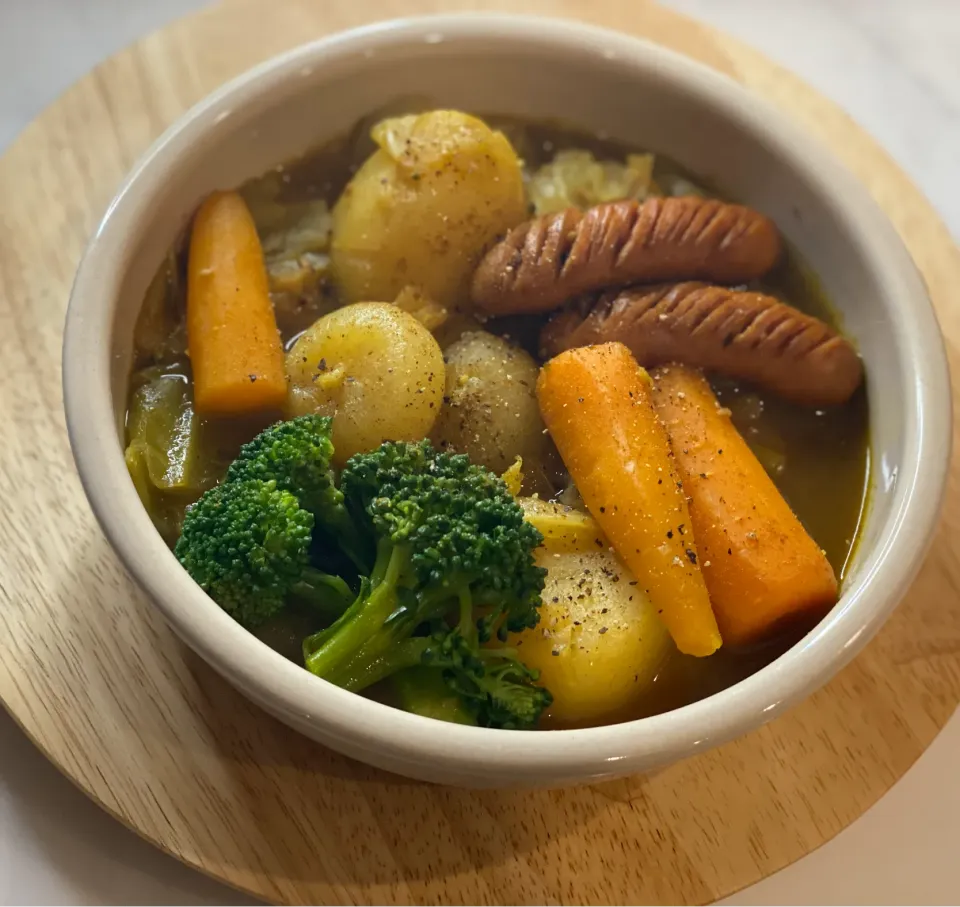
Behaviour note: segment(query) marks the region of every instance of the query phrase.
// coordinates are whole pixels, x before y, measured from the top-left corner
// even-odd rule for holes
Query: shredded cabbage
[[[599,161],[589,151],[572,149],[558,152],[552,161],[542,166],[530,176],[528,186],[530,200],[537,215],[548,214],[568,207],[587,208],[600,203],[624,199],[644,200],[648,195],[660,194],[653,180],[654,155],[649,153],[628,155],[624,164],[609,160]]]

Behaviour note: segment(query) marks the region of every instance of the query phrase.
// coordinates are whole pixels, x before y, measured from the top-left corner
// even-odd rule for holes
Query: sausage
[[[737,284],[763,275],[777,263],[783,248],[776,226],[762,214],[742,206],[692,196],[686,197],[650,198],[642,202],[627,200],[597,205],[584,212],[571,208],[535,219],[517,227],[487,253],[474,274],[471,291],[474,304],[493,315],[545,312],[584,293],[638,283],[698,279]]]
[[[555,315],[543,328],[540,340],[542,353],[547,359],[566,349],[618,340],[628,346],[643,367],[678,363],[698,367],[755,383],[789,400],[814,407],[845,403],[859,386],[863,377],[862,363],[852,344],[818,319],[762,293],[739,291],[698,282],[629,288],[582,301]]]

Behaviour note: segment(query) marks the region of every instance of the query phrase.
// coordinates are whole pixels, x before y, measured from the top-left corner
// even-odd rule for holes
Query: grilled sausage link
[[[783,249],[777,228],[768,218],[749,208],[698,197],[654,197],[641,202],[629,200],[596,205],[584,212],[572,208],[532,220],[514,229],[485,255],[473,277],[472,296],[475,305],[494,315],[548,311],[581,294],[636,283],[698,279],[734,284],[761,276],[775,265]]]
[[[642,366],[649,367],[676,362],[750,381],[796,403],[814,406],[842,404],[855,392],[863,378],[862,362],[852,345],[823,322],[765,294],[732,290],[698,282],[688,282],[648,287],[636,287],[579,302],[551,318],[541,333],[541,351],[549,358],[566,349],[618,340],[628,346]]]

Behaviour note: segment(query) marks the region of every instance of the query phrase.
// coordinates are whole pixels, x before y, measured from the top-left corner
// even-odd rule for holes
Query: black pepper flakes
[[[598,634],[602,635],[608,632],[608,628],[605,626],[599,629]]]
[[[697,565],[697,556],[695,552],[691,549],[686,549],[685,553],[692,565]]]

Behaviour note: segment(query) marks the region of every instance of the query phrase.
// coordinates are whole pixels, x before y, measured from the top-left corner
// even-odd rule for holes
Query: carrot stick
[[[709,655],[720,647],[721,639],[700,568],[695,537],[684,491],[676,473],[666,433],[652,403],[652,382],[623,344],[611,343],[566,351],[545,364],[536,388],[543,417],[553,439],[587,507],[615,549],[645,589],[681,652],[699,656]]]
[[[193,370],[195,406],[198,412],[219,415],[237,415],[282,407],[287,394],[283,351],[269,294],[262,250],[252,217],[242,198],[236,192],[216,192],[206,199],[195,216],[189,248],[187,302],[187,324],[189,352]]]
[[[678,366],[655,371],[655,405],[663,418],[676,456],[676,464],[690,501],[690,511],[701,554],[703,571],[723,640],[730,645],[746,645],[770,634],[779,623],[802,614],[823,611],[837,601],[838,585],[832,567],[816,542],[811,538],[730,420],[729,410],[721,408],[708,383],[698,372]]]

